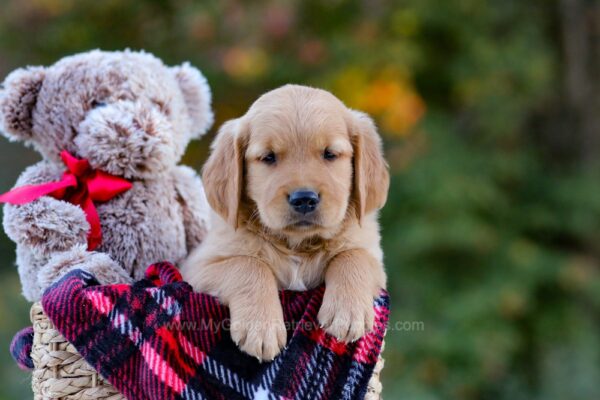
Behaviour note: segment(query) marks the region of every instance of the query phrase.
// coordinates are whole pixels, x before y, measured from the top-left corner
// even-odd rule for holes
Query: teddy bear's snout
[[[80,125],[74,141],[79,154],[89,160],[92,166],[110,173],[128,178],[147,178],[170,169],[177,162],[173,137],[173,127],[166,115],[156,108],[141,102],[121,101],[111,104],[103,104],[90,110]]]

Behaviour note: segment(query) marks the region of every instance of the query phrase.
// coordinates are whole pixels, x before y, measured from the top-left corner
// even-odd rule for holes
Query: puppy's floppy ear
[[[45,69],[42,67],[29,67],[15,70],[7,76],[0,91],[0,124],[2,125],[5,136],[12,140],[22,140],[27,141],[32,139],[32,113],[36,103],[45,75]]]
[[[240,205],[244,183],[244,165],[245,151],[247,144],[247,128],[245,123],[241,118],[228,121],[221,127],[211,147],[211,153],[204,167],[202,176],[208,201],[212,208],[231,225],[237,230]]]
[[[349,125],[354,151],[354,180],[353,195],[359,222],[368,213],[374,210],[382,208],[386,202],[390,179],[387,164],[383,156],[381,139],[371,118],[366,114],[356,111],[350,110]]]
[[[172,68],[176,79],[183,94],[190,118],[192,119],[192,137],[198,138],[208,131],[214,122],[214,117],[211,106],[212,96],[210,88],[205,77],[197,68],[193,67],[190,63],[187,62],[179,66]]]

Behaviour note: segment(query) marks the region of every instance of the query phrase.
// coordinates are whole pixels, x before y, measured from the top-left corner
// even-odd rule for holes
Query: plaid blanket
[[[13,338],[10,345],[10,351],[11,355],[21,369],[25,371],[33,370],[34,366],[33,360],[31,356],[33,341],[34,330],[33,327],[26,327],[17,333]]]
[[[77,349],[84,358],[129,399],[173,400],[182,399],[362,399],[380,352],[389,312],[388,294],[384,292],[375,301],[376,318],[374,331],[352,344],[341,343],[320,329],[316,317],[324,292],[324,287],[302,292],[284,291],[280,292],[288,334],[288,345],[274,361],[262,363],[240,351],[232,341],[227,330],[228,310],[213,297],[195,292],[182,279],[177,269],[167,262],[149,266],[145,279],[130,285],[99,285],[93,276],[83,271],[73,271],[47,290],[42,301],[43,308],[56,327]]]

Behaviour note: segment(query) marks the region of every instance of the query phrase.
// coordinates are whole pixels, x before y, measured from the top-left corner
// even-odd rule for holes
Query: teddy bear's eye
[[[96,100],[92,100],[91,105],[92,109],[93,108],[103,107],[106,106],[106,103],[101,101]]]

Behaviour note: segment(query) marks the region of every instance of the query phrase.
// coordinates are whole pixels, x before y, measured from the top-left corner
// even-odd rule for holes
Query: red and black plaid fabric
[[[374,303],[376,318],[374,331],[354,343],[346,344],[336,340],[319,328],[316,317],[324,292],[323,287],[304,292],[282,291],[280,295],[288,330],[288,345],[273,362],[262,363],[240,351],[232,341],[227,330],[228,310],[213,297],[195,292],[182,280],[178,270],[166,262],[148,267],[145,279],[132,285],[99,285],[93,276],[83,271],[73,271],[45,292],[42,303],[44,310],[60,332],[73,344],[84,358],[129,399],[159,400],[182,399],[362,399],[380,352],[389,312],[388,297],[384,291]]]
[[[34,332],[33,327],[27,327],[18,332],[13,338],[10,345],[10,351],[11,355],[21,369],[27,371],[32,370],[34,366],[31,354],[32,349]]]

